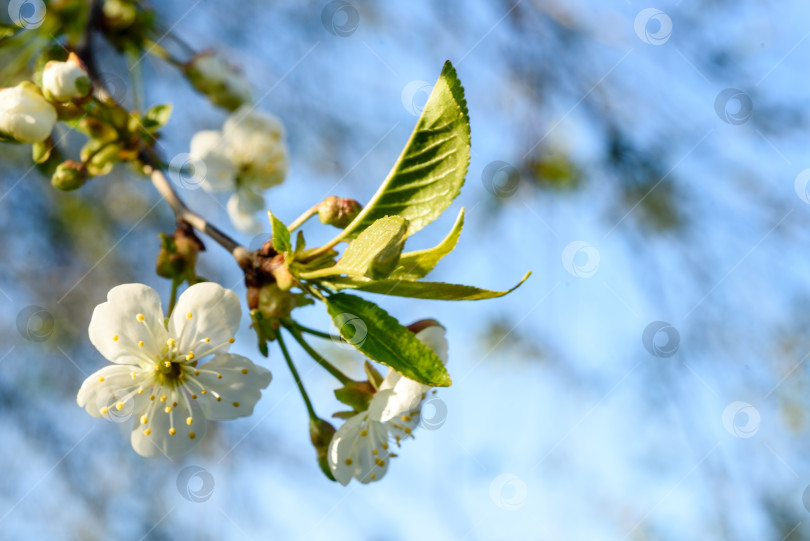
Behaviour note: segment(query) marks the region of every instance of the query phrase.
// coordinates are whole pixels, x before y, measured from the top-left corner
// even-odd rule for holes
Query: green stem
[[[293,231],[305,223],[311,217],[318,213],[318,208],[320,204],[317,204],[312,207],[299,216],[287,229],[291,232]]]
[[[307,327],[293,320],[288,320],[290,324],[294,326],[299,330],[305,333],[325,339],[336,341],[343,341],[342,337]]]
[[[170,302],[168,311],[168,315],[171,316],[172,313],[176,304],[178,289],[181,282],[182,281],[175,278],[172,279],[172,283],[170,297]]]
[[[305,340],[297,328],[286,323],[282,322],[284,326],[307,353],[319,364],[344,385],[346,385],[354,382],[354,381],[333,365],[309,345]]]
[[[303,385],[302,381],[289,353],[280,331],[276,336],[285,359],[293,377],[298,387],[307,409],[310,420],[316,420],[318,419],[313,407],[310,399]]]
[[[133,99],[133,105],[134,109],[143,112],[145,107],[144,98],[144,90],[142,73],[141,68],[141,64],[138,58],[137,50],[135,51],[128,49],[126,55]]]

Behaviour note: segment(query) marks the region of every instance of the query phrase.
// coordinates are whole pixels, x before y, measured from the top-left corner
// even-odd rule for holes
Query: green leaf
[[[341,335],[350,344],[372,360],[386,365],[409,378],[428,385],[437,386],[449,386],[452,382],[442,362],[432,350],[423,344],[406,328],[386,312],[375,304],[359,297],[338,292],[326,298],[327,310]]]
[[[291,251],[292,247],[290,239],[290,232],[286,226],[279,220],[276,217],[272,212],[268,211],[268,215],[272,228],[272,237],[274,249],[278,252],[284,252]]]
[[[430,249],[408,252],[402,254],[399,261],[399,265],[389,277],[392,278],[407,280],[416,280],[427,275],[443,257],[452,251],[457,243],[464,223],[464,208],[462,208],[451,230],[445,238],[436,246]]]
[[[154,131],[162,127],[167,124],[171,116],[172,110],[172,104],[161,104],[151,107],[145,114],[143,120],[143,125],[149,132]]]
[[[425,299],[455,301],[466,300],[480,300],[501,297],[513,291],[526,281],[532,272],[527,272],[518,284],[506,291],[493,291],[471,286],[438,282],[425,282],[395,279],[379,280],[373,280],[352,278],[337,278],[324,283],[329,287],[336,289],[353,289],[380,294]]]
[[[378,220],[359,235],[345,250],[340,260],[332,267],[301,274],[302,278],[308,279],[341,274],[358,277],[381,278],[387,277],[398,264],[403,246],[408,225],[408,220],[398,216],[388,216]]]
[[[470,158],[470,126],[464,91],[453,67],[448,60],[434,87],[411,135],[401,154],[379,189],[360,213],[343,231],[341,238],[353,238],[377,220],[387,215],[399,215],[409,220],[408,237],[433,221],[451,204],[463,185]]]

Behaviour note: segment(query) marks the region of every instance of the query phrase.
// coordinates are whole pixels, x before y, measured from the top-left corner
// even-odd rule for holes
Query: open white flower
[[[66,62],[58,61],[50,61],[45,65],[42,76],[42,86],[46,96],[57,102],[68,102],[74,99],[86,97],[92,89],[91,81],[76,55],[72,53]]]
[[[215,283],[207,282],[191,286],[181,295],[166,325],[160,299],[155,290],[142,284],[126,284],[115,287],[108,294],[108,300],[95,308],[89,327],[90,341],[113,364],[98,371],[84,381],[76,400],[91,416],[113,418],[123,412],[136,417],[130,439],[134,450],[145,458],[164,454],[172,458],[186,453],[205,435],[207,420],[227,420],[250,415],[261,394],[271,381],[271,373],[242,356],[227,353],[240,321],[241,307],[235,293]],[[200,362],[210,356],[209,362]]]
[[[235,192],[226,205],[231,220],[238,229],[250,233],[259,233],[262,227],[255,215],[266,208],[261,191],[282,183],[288,172],[288,152],[284,139],[284,127],[277,117],[256,111],[246,104],[230,115],[224,124],[221,132],[214,130],[204,130],[195,134],[191,141],[190,155],[193,160],[202,162],[205,167],[195,167],[195,176],[203,189],[213,192],[229,190]]]
[[[22,143],[38,143],[49,137],[57,120],[57,114],[55,109],[42,95],[39,89],[33,83],[25,81],[14,87],[0,89],[0,136],[5,136]]]
[[[396,455],[389,451],[389,443],[392,438],[399,447],[401,440],[412,437],[413,431],[418,425],[421,405],[426,393],[431,387],[405,377],[390,368],[388,373],[372,399],[368,409],[348,419],[334,435],[330,443],[327,457],[333,477],[345,487],[353,477],[364,484],[381,479],[387,471],[389,460]],[[418,332],[416,337],[435,352],[442,362],[447,363],[448,347],[444,329],[439,326],[430,326]]]

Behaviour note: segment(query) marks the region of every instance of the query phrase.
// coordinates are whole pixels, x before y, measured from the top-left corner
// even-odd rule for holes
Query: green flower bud
[[[312,443],[316,450],[318,463],[323,472],[329,479],[335,481],[328,463],[327,456],[329,445],[336,430],[330,423],[321,419],[316,418],[310,420],[310,435]]]
[[[334,196],[328,196],[318,207],[318,213],[320,221],[325,224],[334,226],[343,229],[352,222],[362,209],[362,207],[356,200]]]
[[[288,317],[296,304],[296,300],[295,295],[280,288],[278,284],[274,283],[262,286],[259,292],[258,305],[259,309],[265,317],[279,319]]]
[[[68,160],[58,165],[51,179],[52,186],[64,191],[71,191],[77,189],[86,183],[88,176],[88,172],[83,163],[70,160]]]

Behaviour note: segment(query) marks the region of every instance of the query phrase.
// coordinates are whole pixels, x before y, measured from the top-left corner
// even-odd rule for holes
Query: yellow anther
[[[372,472],[370,476],[370,479],[374,480],[376,477],[375,473]]]
[[[106,379],[102,376],[101,375],[98,379],[99,382],[104,382],[105,380]]]
[[[206,394],[207,392],[207,390],[206,389],[202,389],[201,392],[201,394]]]
[[[118,341],[119,337],[117,334],[115,335],[113,335],[112,340],[114,341]]]
[[[224,378],[223,377],[221,374],[217,374],[217,378],[220,379]]]
[[[193,315],[192,316],[192,312],[188,312],[186,315],[187,319],[192,319]]]
[[[190,432],[189,434],[189,438],[193,440],[194,439],[196,438],[196,434],[194,432]]]
[[[133,372],[131,373],[131,377],[133,380],[137,378],[137,373]]]
[[[142,322],[146,321],[145,320],[145,316],[141,313],[140,313],[136,315],[136,317],[137,321]]]
[[[153,394],[151,395],[150,396],[150,400],[152,400],[152,401],[157,397]]]
[[[144,342],[143,341],[139,341],[137,346],[142,348],[144,346]]]
[[[165,361],[163,364],[165,368],[171,368],[172,363],[170,362],[172,361]]]
[[[360,432],[360,436],[364,437],[368,434],[366,430],[365,429]]]
[[[241,371],[242,374],[248,374],[249,370],[247,368],[243,368]]]
[[[205,343],[210,343],[210,338],[208,337],[207,336],[204,340]]]
[[[378,464],[378,466],[382,468],[383,467],[385,466],[385,462],[382,460],[380,460]]]
[[[405,426],[404,431],[407,434],[411,434],[412,430],[410,429],[412,428],[406,427]]]
[[[241,404],[237,401],[235,401],[231,404],[235,407],[239,407],[240,405]]]
[[[103,407],[100,409],[100,413],[103,415],[105,415],[107,414],[109,410],[108,407]]]
[[[143,387],[142,387],[138,389],[137,394],[142,394],[144,391]]]
[[[192,417],[188,417],[186,420],[186,424],[189,425],[191,425],[193,423],[193,419]]]
[[[167,341],[167,345],[171,347],[172,347],[176,344],[175,339],[171,338],[170,337]]]
[[[194,373],[195,376],[199,376],[200,374],[201,373],[197,370],[195,370]]]
[[[124,404],[120,402],[116,404],[116,409],[120,411],[121,410],[123,409],[124,405]]]
[[[148,422],[148,417],[144,415],[144,416],[140,417],[142,418],[140,419],[142,424],[147,424]]]
[[[216,397],[217,402],[221,402],[222,398],[221,400],[221,397],[217,396],[219,397]]]
[[[345,461],[345,463],[347,466],[351,466],[353,462],[351,458],[347,458]]]
[[[373,449],[372,454],[376,456],[377,454],[378,456],[378,449],[374,448],[376,449]]]
[[[166,413],[170,413],[172,410],[172,406],[167,406],[164,408],[164,412]]]
[[[148,428],[144,430],[144,435],[149,436],[151,433],[152,432],[151,429]]]
[[[231,337],[233,338],[231,338],[227,341],[232,344],[233,343],[235,342],[235,338]]]
[[[189,361],[193,359],[194,358],[194,354],[193,352],[189,352],[186,356],[186,360]]]
[[[197,395],[196,394],[192,394],[191,397],[193,399],[197,399]]]
[[[169,429],[169,434],[173,436],[174,435],[176,434],[176,429],[172,427],[172,428]]]
[[[178,405],[178,404],[175,400],[172,404],[173,407],[177,407]]]
[[[402,415],[404,416],[401,416],[402,421],[406,422],[410,422],[411,421],[411,417],[406,415]]]
[[[387,450],[388,449],[388,445],[387,443],[383,443],[382,445],[383,449]]]
[[[166,395],[162,395],[164,396],[161,396],[159,400],[162,402],[165,402],[167,400],[167,396]]]

